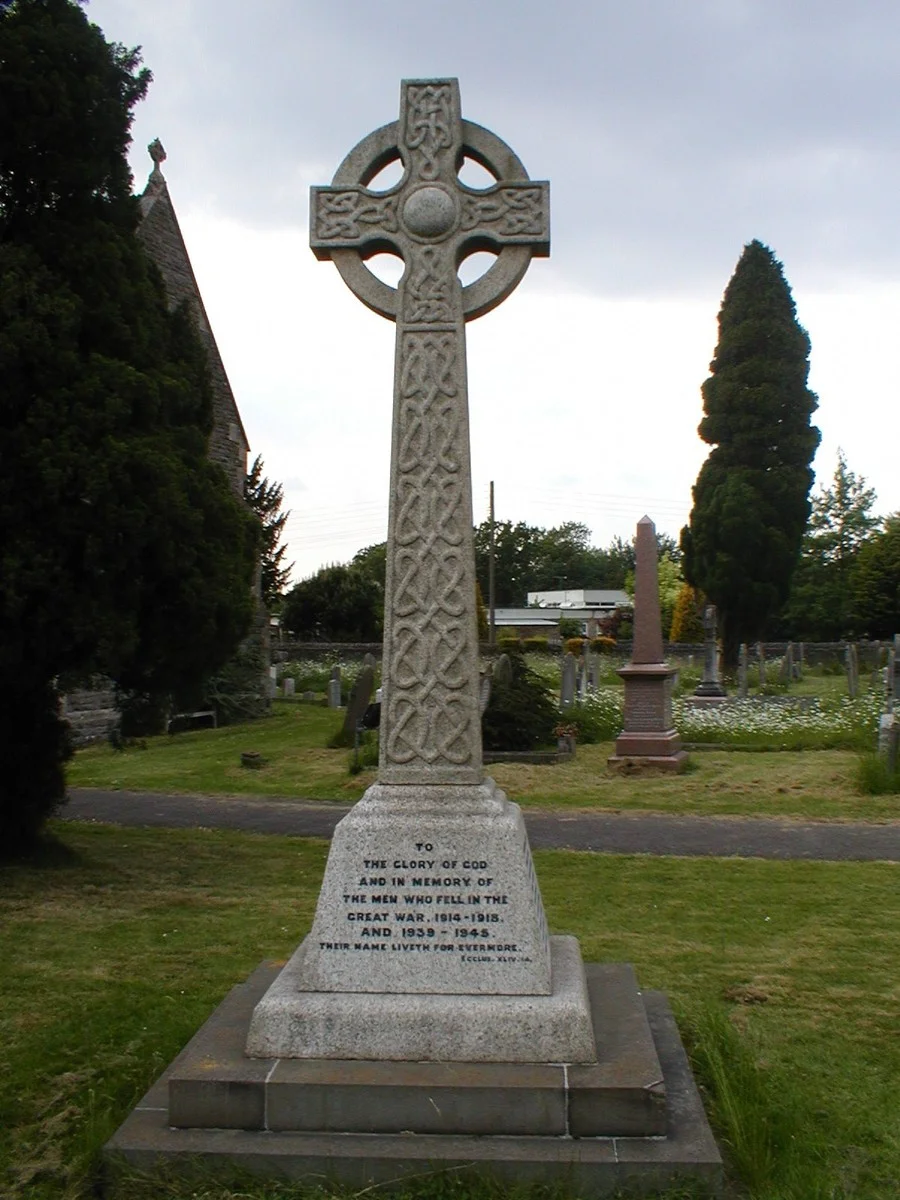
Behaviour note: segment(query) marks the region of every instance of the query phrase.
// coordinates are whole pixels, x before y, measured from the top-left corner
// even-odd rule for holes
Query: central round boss
[[[412,233],[421,237],[430,238],[438,237],[447,233],[452,229],[456,219],[456,207],[450,195],[440,187],[432,186],[424,186],[412,193],[403,204],[402,215],[404,223]]]

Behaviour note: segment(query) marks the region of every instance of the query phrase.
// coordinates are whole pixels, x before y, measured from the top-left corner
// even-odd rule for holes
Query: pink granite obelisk
[[[624,768],[647,766],[677,772],[683,769],[687,758],[672,718],[671,679],[676,672],[663,661],[663,643],[658,588],[657,548],[654,523],[645,515],[637,524],[633,645],[631,661],[618,671],[625,684],[624,729],[615,742],[615,754],[608,759],[609,766]]]

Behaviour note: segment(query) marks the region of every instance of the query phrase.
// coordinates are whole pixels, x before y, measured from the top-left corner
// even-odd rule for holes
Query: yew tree
[[[47,814],[63,799],[67,732],[58,712],[58,687],[98,672],[110,676],[126,691],[159,695],[193,687],[231,656],[249,622],[258,524],[206,453],[213,408],[205,358],[188,312],[169,312],[161,279],[146,257],[135,234],[139,213],[126,160],[133,110],[151,81],[137,51],[108,43],[74,0],[13,0],[0,7],[0,598],[0,755],[0,852],[14,852],[34,838]]]
[[[723,297],[718,319],[719,337],[709,377],[702,386],[704,416],[698,431],[702,439],[713,447],[694,484],[690,521],[681,534],[684,577],[718,607],[727,662],[735,662],[739,642],[760,640],[788,595],[810,511],[809,493],[813,480],[812,464],[820,434],[810,421],[818,400],[808,386],[810,338],[797,320],[795,304],[781,265],[769,248],[755,240],[746,245]]]

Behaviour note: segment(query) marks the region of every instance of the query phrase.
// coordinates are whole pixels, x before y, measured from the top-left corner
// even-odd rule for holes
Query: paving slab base
[[[597,1064],[433,1063],[249,1059],[242,1053],[252,1008],[279,971],[276,964],[263,964],[245,983],[235,988],[142,1100],[104,1148],[109,1167],[227,1176],[241,1171],[283,1179],[332,1182],[358,1188],[434,1171],[469,1169],[507,1181],[562,1183],[594,1196],[626,1188],[638,1194],[684,1179],[702,1181],[714,1193],[721,1185],[722,1165],[665,995],[638,992],[632,969],[625,964],[585,964],[598,1052]]]

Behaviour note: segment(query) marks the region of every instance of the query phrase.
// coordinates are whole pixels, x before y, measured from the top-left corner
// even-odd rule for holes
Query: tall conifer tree
[[[150,79],[137,51],[108,43],[74,0],[14,0],[0,7],[0,573],[0,757],[0,854],[27,844],[64,794],[65,728],[58,715],[56,685],[104,672],[127,691],[158,696],[194,687],[229,659],[249,623],[257,522],[206,453],[213,420],[205,357],[187,312],[169,313],[160,276],[147,260],[135,234],[138,212],[126,159],[134,104],[143,97]]]
[[[685,578],[716,604],[722,621],[726,660],[734,662],[739,642],[760,639],[787,596],[810,510],[809,491],[813,481],[812,462],[821,435],[811,422],[818,398],[807,386],[810,344],[806,331],[798,324],[794,302],[780,263],[770,249],[756,239],[746,245],[724,295],[719,315],[719,338],[709,377],[702,386],[704,417],[697,432],[713,447],[694,485],[690,524],[681,531]]]

